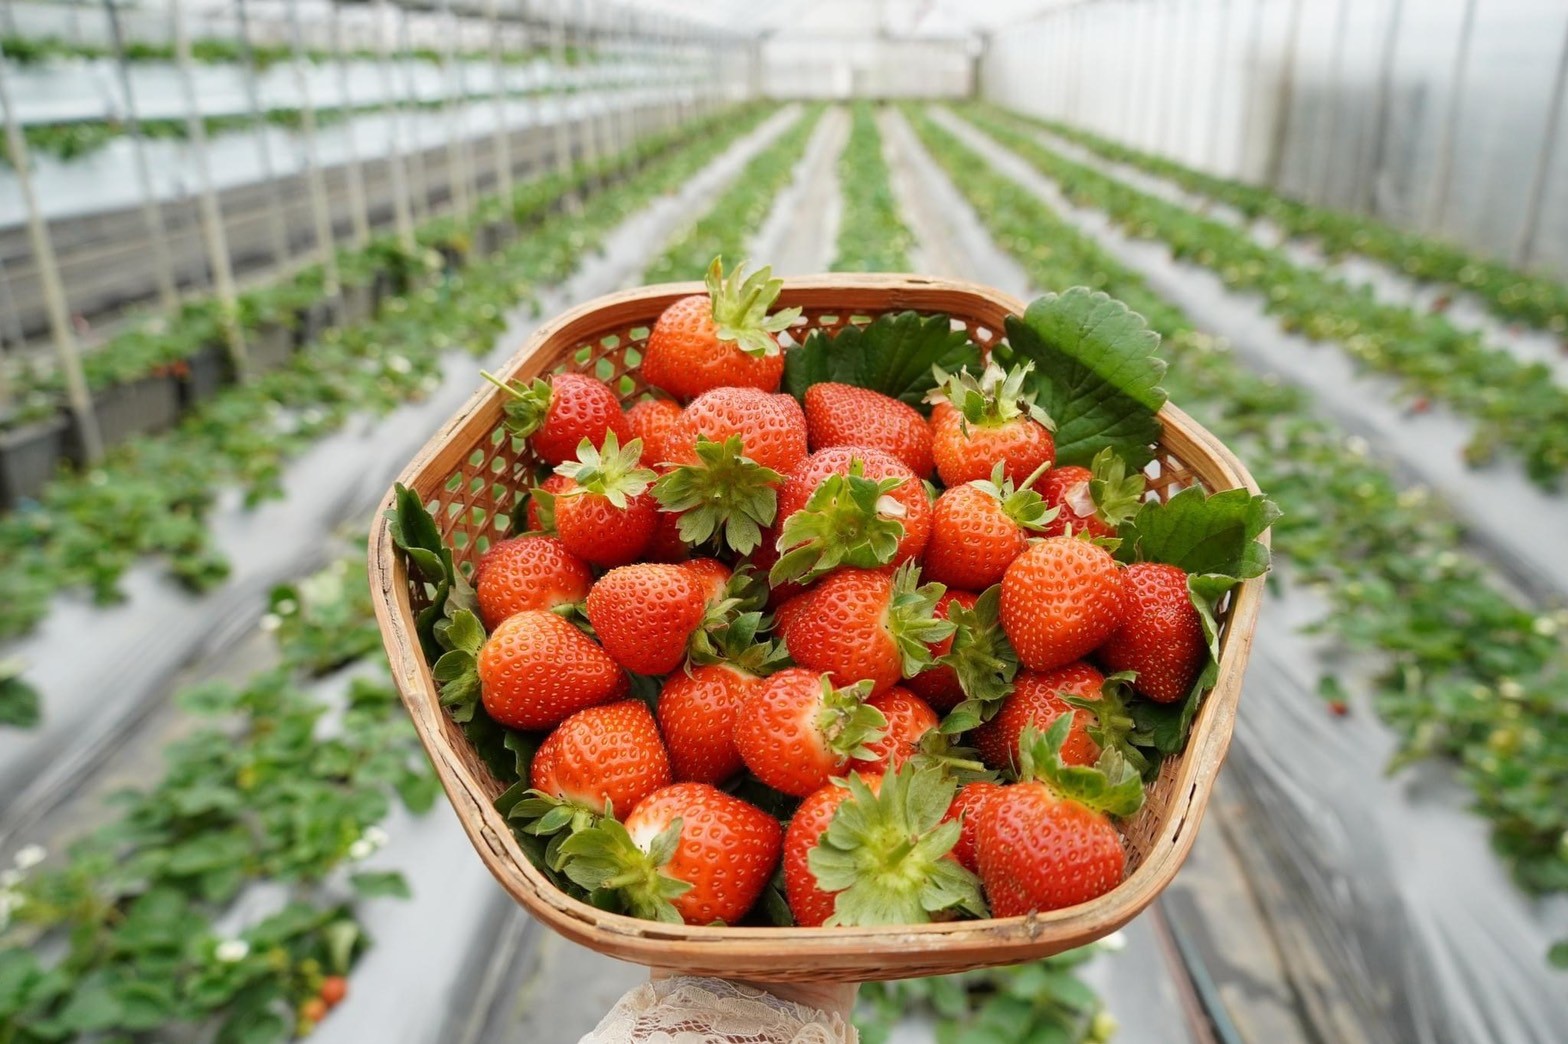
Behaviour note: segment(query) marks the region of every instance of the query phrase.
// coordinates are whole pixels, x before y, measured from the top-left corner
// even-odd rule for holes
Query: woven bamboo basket
[[[620,959],[692,973],[778,981],[878,980],[942,974],[1039,958],[1092,942],[1129,922],[1170,883],[1189,851],[1229,743],[1262,591],[1262,578],[1242,582],[1223,604],[1219,681],[1204,702],[1183,755],[1166,759],[1140,813],[1123,825],[1130,873],[1121,885],[1092,903],[1032,916],[900,927],[802,928],[678,926],[604,912],[565,895],[529,862],[493,801],[503,790],[444,712],[417,637],[413,616],[422,603],[380,515],[371,536],[370,572],[375,607],[396,683],[450,801],[481,858],[503,887],[537,918],[575,942]],[[399,478],[426,502],[465,569],[509,530],[511,514],[537,463],[502,427],[502,392],[483,383],[472,399],[428,442]],[[632,402],[645,391],[636,367],[649,330],[666,305],[703,287],[692,283],[649,287],[598,298],[538,328],[499,375],[526,380],[558,369],[595,373]],[[856,318],[906,310],[949,314],[985,350],[1003,336],[1005,316],[1023,313],[1024,302],[978,285],[921,277],[878,275],[835,275],[787,280],[778,307],[800,306],[804,314],[791,335],[798,344],[811,329],[834,330]],[[1224,444],[1169,404],[1159,413],[1164,428],[1156,459],[1147,470],[1150,493],[1163,499],[1194,483],[1211,490],[1258,487]]]

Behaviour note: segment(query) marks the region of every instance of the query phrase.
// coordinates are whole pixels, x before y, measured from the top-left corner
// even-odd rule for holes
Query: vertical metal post
[[[186,109],[186,128],[196,169],[201,220],[220,309],[220,319],[234,372],[242,381],[249,375],[248,356],[242,332],[237,321],[235,288],[223,219],[208,164],[205,129],[196,92],[189,38],[184,21],[183,0],[169,0],[169,9],[174,32],[174,42]]]
[[[161,204],[157,197],[146,154],[146,143],[141,132],[138,107],[126,57],[123,35],[115,0],[104,0],[103,4],[115,59],[116,73],[125,102],[124,123],[132,145],[133,164],[141,202],[141,212],[151,251],[155,278],[158,286],[160,307],[171,313],[179,306],[179,296],[164,223]]]
[[[330,23],[331,45],[338,79],[340,100],[345,112],[340,128],[344,139],[345,155],[344,175],[352,224],[354,246],[363,247],[370,239],[370,225],[363,170],[354,131],[355,114],[348,63],[342,32],[341,5],[337,0],[330,0]]]
[[[1239,139],[1243,144],[1253,139],[1253,127],[1256,111],[1256,99],[1259,93],[1256,82],[1262,64],[1263,8],[1267,0],[1253,0],[1249,53],[1246,62],[1241,90],[1243,106],[1239,129]],[[1235,172],[1243,175],[1246,159],[1244,146],[1238,159]]]
[[[389,143],[387,159],[393,198],[394,225],[399,242],[405,252],[411,254],[415,248],[412,213],[402,138],[404,131],[399,107],[395,97],[395,86],[390,65],[388,35],[391,27],[388,23],[389,5],[387,0],[378,0],[375,6],[378,67],[382,90],[382,110],[389,122]]]
[[[399,13],[399,41],[396,53],[403,72],[403,95],[401,109],[405,119],[403,126],[407,133],[407,150],[415,220],[422,224],[428,218],[430,209],[430,188],[425,165],[425,152],[416,129],[419,98],[412,67],[413,52],[410,13],[407,7],[397,3],[396,9]]]
[[[491,64],[496,127],[493,137],[493,145],[496,179],[495,190],[503,205],[509,207],[513,195],[512,178],[513,177],[507,109],[509,95],[498,0],[487,0],[486,13],[489,27]]]
[[[1292,12],[1285,53],[1286,61],[1283,71],[1276,104],[1277,111],[1274,134],[1267,160],[1264,180],[1270,187],[1277,188],[1283,168],[1284,153],[1288,145],[1291,128],[1298,46],[1302,17],[1306,0],[1292,0]]]
[[[442,20],[442,46],[440,51],[444,99],[442,107],[446,146],[449,190],[452,211],[460,217],[468,215],[471,206],[470,173],[466,150],[463,146],[463,136],[458,126],[459,110],[454,104],[454,80],[457,87],[458,104],[466,111],[466,100],[460,99],[463,94],[461,72],[454,68],[453,55],[454,37],[458,34],[457,20],[451,9],[450,0],[439,0],[438,10]]]
[[[1394,69],[1397,56],[1399,30],[1402,24],[1403,0],[1392,0],[1392,6],[1383,43],[1377,95],[1370,134],[1372,154],[1369,166],[1358,180],[1355,208],[1363,212],[1371,212],[1375,201],[1375,189],[1385,163],[1387,154],[1386,136],[1390,127]]]
[[[259,68],[254,55],[247,4],[247,0],[236,0],[238,40],[243,67],[243,79],[256,145],[261,182],[266,186],[268,206],[273,216],[269,222],[272,241],[273,265],[279,268],[285,267],[290,259],[290,225],[283,185],[273,164],[269,136],[269,124],[260,97],[258,87]]]
[[[1218,54],[1214,63],[1213,87],[1208,146],[1206,152],[1206,165],[1211,172],[1218,172],[1221,135],[1221,125],[1226,94],[1226,82],[1225,71],[1229,66],[1231,26],[1233,6],[1229,0],[1218,0],[1219,36]]]
[[[1559,54],[1541,147],[1527,197],[1526,211],[1512,255],[1515,266],[1521,268],[1529,266],[1533,259],[1550,171],[1555,163],[1560,136],[1565,93],[1568,89],[1568,31],[1565,31],[1563,44]]]
[[[551,81],[549,86],[556,117],[554,132],[555,165],[558,173],[564,176],[570,173],[573,166],[573,146],[567,124],[566,95],[564,90],[566,83],[566,29],[565,24],[566,0],[554,0],[551,6],[550,44],[551,52]]]
[[[1428,231],[1441,232],[1447,223],[1458,125],[1465,97],[1470,53],[1477,8],[1477,0],[1466,0],[1453,64],[1449,76],[1450,98],[1436,149],[1436,170],[1433,176],[1433,189],[1425,223]]]
[[[84,457],[89,464],[96,463],[103,454],[102,439],[78,353],[76,341],[49,231],[32,188],[30,160],[25,138],[9,95],[10,59],[0,55],[0,106],[4,113],[6,141],[11,165],[26,209],[29,238],[42,286],[52,339],[65,377],[68,403],[76,421]]]
[[[1148,24],[1153,48],[1150,62],[1149,95],[1144,106],[1148,117],[1145,149],[1158,153],[1164,122],[1164,101],[1168,88],[1165,82],[1165,75],[1170,49],[1162,38],[1163,8],[1156,2],[1150,2]]]
[[[342,319],[341,288],[337,261],[335,235],[327,198],[324,176],[318,161],[315,111],[306,72],[306,58],[298,9],[301,0],[288,0],[288,14],[292,54],[292,64],[300,106],[300,134],[316,242],[323,271],[324,293],[332,301],[338,321]]]
[[[1313,195],[1320,204],[1328,205],[1330,196],[1331,180],[1335,167],[1336,139],[1339,129],[1339,115],[1343,84],[1344,56],[1348,41],[1348,28],[1351,0],[1339,0],[1333,36],[1331,69],[1326,100],[1321,102],[1323,113],[1319,120],[1320,131],[1318,152],[1321,158],[1318,168],[1320,172]]]

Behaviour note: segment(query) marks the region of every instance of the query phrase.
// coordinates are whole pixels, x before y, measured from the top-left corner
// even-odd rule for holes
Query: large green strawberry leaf
[[[11,659],[0,663],[0,726],[10,726],[28,728],[35,726],[41,718],[41,703],[38,691],[21,678],[22,665],[19,660]]]
[[[1174,565],[1191,575],[1211,574],[1242,579],[1261,575],[1269,569],[1270,549],[1257,538],[1279,517],[1279,509],[1268,499],[1239,488],[1210,495],[1192,486],[1164,502],[1148,501],[1118,530],[1122,542],[1116,554],[1123,562],[1150,561]]]
[[[1007,343],[996,348],[997,360],[1010,367],[1030,360],[1035,364],[1028,388],[1037,404],[1055,420],[1056,463],[1087,466],[1102,449],[1111,447],[1135,469],[1149,462],[1161,430],[1156,414],[1168,397],[1159,383],[1167,366],[1156,354],[1160,339],[1141,316],[1102,292],[1076,287],[1059,294],[1047,294],[1032,302],[1023,316],[1007,319]]]
[[[868,324],[851,324],[830,335],[817,330],[808,336],[804,344],[785,353],[784,389],[801,401],[810,385],[823,382],[847,383],[877,391],[925,411],[924,397],[936,386],[933,365],[951,373],[967,366],[979,373],[981,354],[962,329],[954,330],[947,315],[923,316],[911,310],[879,317]]]

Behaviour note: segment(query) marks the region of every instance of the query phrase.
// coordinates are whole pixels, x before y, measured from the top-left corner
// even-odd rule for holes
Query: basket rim
[[[1175,875],[1190,850],[1233,731],[1241,681],[1261,603],[1264,577],[1246,579],[1234,589],[1219,661],[1220,677],[1197,713],[1161,828],[1141,862],[1118,886],[1090,903],[1025,916],[919,925],[851,927],[734,927],[664,924],[600,910],[562,893],[526,858],[478,778],[443,741],[438,716],[445,716],[412,628],[405,566],[393,543],[387,513],[394,505],[394,490],[388,490],[371,530],[369,569],[374,607],[395,681],[445,791],[474,847],[498,882],[537,917],[572,940],[628,960],[655,966],[687,964],[674,953],[721,964],[734,944],[766,945],[782,966],[863,967],[871,957],[891,968],[968,954],[972,963],[1000,964],[1034,955],[1047,935],[1061,949],[1090,942],[1126,924],[1154,900]],[[815,311],[833,306],[833,295],[856,290],[886,295],[885,310],[950,311],[922,302],[934,295],[968,297],[1022,316],[1026,304],[1014,296],[970,282],[925,276],[837,273],[785,278],[783,298]],[[571,337],[607,310],[646,307],[652,316],[678,297],[707,292],[700,281],[652,285],[605,295],[584,302],[537,327],[497,374],[505,381],[551,341]],[[1185,457],[1206,456],[1234,487],[1261,492],[1247,469],[1219,439],[1167,401],[1158,414],[1166,447],[1175,435]],[[427,498],[435,489],[422,489],[420,480],[440,450],[492,402],[499,417],[500,390],[482,382],[474,394],[423,446],[396,480]]]

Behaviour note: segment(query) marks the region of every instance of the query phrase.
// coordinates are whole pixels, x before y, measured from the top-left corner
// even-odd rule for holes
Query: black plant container
[[[92,397],[102,442],[105,448],[117,446],[136,436],[166,431],[177,423],[180,413],[180,378],[171,373],[155,374],[94,391]],[[73,434],[76,450],[81,448],[81,439],[73,424]],[[73,454],[79,461],[85,455],[78,452]]]
[[[268,321],[247,333],[246,343],[248,364],[253,374],[261,374],[274,370],[286,364],[296,350],[295,329],[278,321]]]
[[[65,417],[58,415],[41,421],[14,428],[0,430],[0,506],[13,507],[20,501],[36,497],[54,476],[67,455],[70,425]]]
[[[375,307],[375,294],[373,286],[369,283],[351,286],[346,285],[341,288],[341,325],[350,326],[366,321],[373,315]]]
[[[187,361],[187,371],[182,377],[179,388],[182,410],[190,410],[216,396],[230,377],[229,359],[225,347],[219,344],[209,344],[196,351]]]
[[[302,348],[318,338],[332,324],[333,312],[333,302],[327,299],[318,299],[303,309],[299,317],[297,346]]]

